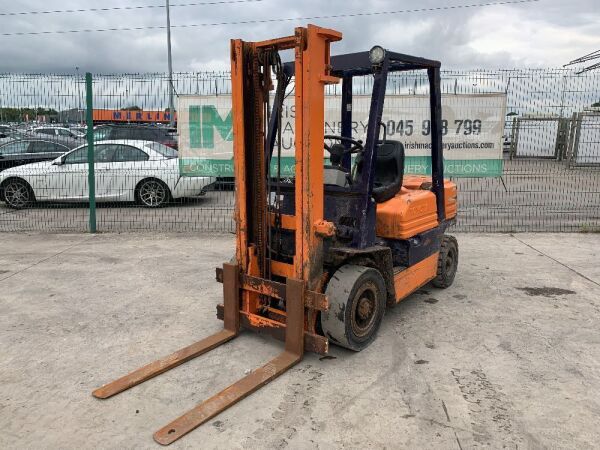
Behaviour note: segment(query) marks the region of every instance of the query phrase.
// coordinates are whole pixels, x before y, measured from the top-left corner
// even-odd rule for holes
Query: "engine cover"
[[[403,182],[403,186],[396,196],[389,200],[377,205],[376,228],[376,235],[381,238],[396,239],[406,239],[438,226],[435,194],[429,190],[431,183],[431,177],[421,176],[407,176]],[[456,184],[446,179],[444,183],[446,220],[456,216],[457,204]]]

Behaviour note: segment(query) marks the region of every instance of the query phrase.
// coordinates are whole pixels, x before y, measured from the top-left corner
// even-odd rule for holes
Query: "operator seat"
[[[372,195],[376,203],[382,203],[394,197],[400,190],[402,186],[404,170],[404,163],[405,157],[403,144],[399,141],[387,140],[384,142],[378,140],[375,166],[374,183]]]

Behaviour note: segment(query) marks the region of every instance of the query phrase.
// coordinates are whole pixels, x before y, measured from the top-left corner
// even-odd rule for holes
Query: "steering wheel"
[[[324,138],[327,139],[340,141],[340,143],[331,145],[331,146],[324,142],[324,147],[330,154],[330,160],[333,165],[336,166],[340,164],[343,156],[346,154],[351,154],[363,152],[364,148],[362,141],[353,139],[352,138],[335,135],[325,135]],[[347,143],[351,144],[352,147],[348,148],[342,144]]]

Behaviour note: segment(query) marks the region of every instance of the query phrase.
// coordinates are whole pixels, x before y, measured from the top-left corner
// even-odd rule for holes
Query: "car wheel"
[[[145,179],[138,186],[136,196],[139,203],[145,207],[154,208],[165,206],[171,199],[171,194],[165,183],[156,179]]]
[[[34,201],[34,197],[33,192],[29,184],[24,180],[17,178],[12,178],[3,184],[3,198],[7,206],[14,209],[22,209],[26,207]]]

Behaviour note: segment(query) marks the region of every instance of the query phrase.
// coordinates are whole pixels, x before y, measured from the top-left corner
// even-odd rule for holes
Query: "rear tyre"
[[[449,235],[445,235],[442,240],[438,261],[438,265],[436,278],[432,279],[432,283],[435,287],[442,288],[447,288],[453,283],[458,267],[458,258],[459,254],[457,241],[455,237]]]
[[[168,204],[171,199],[171,194],[166,184],[160,180],[154,179],[145,179],[137,185],[136,196],[138,203],[145,207],[154,208],[162,207]]]
[[[6,181],[2,186],[3,192],[2,196],[5,203],[9,208],[16,209],[23,209],[30,205],[34,200],[34,194],[29,184],[23,180],[18,178],[14,178]]]
[[[375,269],[367,267],[354,265],[345,265],[337,270],[329,282],[326,291],[329,302],[329,310],[321,313],[321,325],[325,336],[338,345],[356,351],[360,351],[369,345],[374,339],[379,328],[384,314],[386,301],[386,292],[385,283],[381,274]]]

